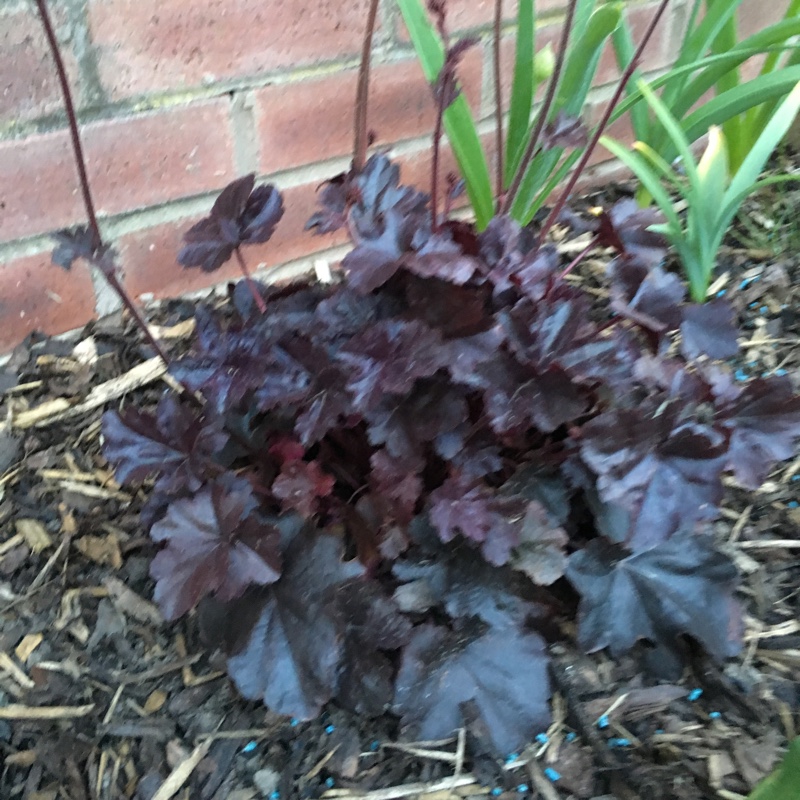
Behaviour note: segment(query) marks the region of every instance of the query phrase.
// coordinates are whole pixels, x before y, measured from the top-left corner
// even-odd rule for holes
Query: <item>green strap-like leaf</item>
[[[725,200],[727,206],[731,199],[735,198],[752,186],[758,179],[769,158],[783,138],[800,110],[800,78],[784,101],[780,104],[771,118],[748,153],[739,169],[732,178]]]
[[[800,736],[790,744],[789,750],[779,768],[761,782],[748,797],[748,800],[796,800],[800,795]]]
[[[593,81],[606,42],[619,23],[622,15],[622,3],[614,2],[602,6],[593,12],[586,25],[584,32],[573,41],[569,48],[561,79],[553,106],[553,112],[560,110],[573,115],[578,115],[582,111]]]
[[[711,53],[717,53],[730,52],[738,43],[736,14],[731,14],[711,44]],[[734,162],[738,163],[739,149],[746,146],[745,140],[740,134],[742,120],[740,114],[725,121],[722,125],[722,130],[724,134],[722,141],[726,142]],[[740,84],[739,68],[732,68],[721,75],[715,85],[715,93],[720,94],[726,91],[733,89]],[[729,2],[728,0],[706,0],[707,9]]]
[[[519,0],[514,74],[512,87],[506,145],[506,162],[504,166],[504,179],[506,186],[510,183],[517,155],[522,148],[525,135],[528,129],[535,87],[534,72],[535,30],[535,8],[533,0]]]
[[[487,164],[479,136],[467,102],[461,94],[446,110],[444,116],[444,128],[465,182],[467,193],[474,211],[478,228],[482,230],[492,218],[494,212],[493,193]],[[431,84],[436,80],[443,66],[445,57],[444,46],[426,13],[420,0],[397,0],[399,6],[426,78]]]
[[[782,97],[789,93],[800,79],[800,65],[783,69],[771,74],[757,77],[717,97],[713,98],[685,118],[682,126],[688,141],[695,141],[706,132],[711,125],[720,124],[725,120],[763,102]],[[662,153],[667,159],[671,155],[662,149]]]
[[[680,67],[696,61],[705,55],[710,49],[712,44],[743,0],[726,0],[714,4],[707,12],[700,23],[695,27],[688,28],[691,32],[685,38],[678,58],[675,62],[674,67]],[[662,99],[669,108],[673,107],[682,92],[684,86],[680,83],[670,84],[669,90],[662,93]]]
[[[635,51],[635,45],[626,12],[612,34],[612,40],[619,72],[623,73],[633,58]],[[639,140],[647,140],[647,133],[649,124],[647,109],[644,103],[637,103],[631,107],[630,116],[635,137]],[[640,69],[635,69],[626,86],[626,95],[631,96],[635,90],[635,83],[642,78]]]

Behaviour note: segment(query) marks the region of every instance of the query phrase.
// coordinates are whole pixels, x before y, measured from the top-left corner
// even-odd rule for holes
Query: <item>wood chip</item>
[[[147,698],[143,706],[143,710],[149,715],[155,713],[161,709],[167,700],[167,694],[161,690],[153,690]]]
[[[24,538],[21,534],[17,534],[10,537],[7,541],[0,543],[0,558],[7,552],[12,550],[25,542]]]
[[[30,656],[39,646],[43,640],[43,633],[38,633],[25,635],[15,649],[15,655],[20,662],[26,663]]]
[[[141,622],[147,623],[160,627],[164,622],[162,615],[154,604],[144,599],[134,592],[120,580],[109,576],[103,582],[116,608],[123,613]]]
[[[8,673],[23,689],[31,689],[35,687],[35,683],[14,661],[6,652],[0,650],[0,669]]]
[[[21,413],[11,420],[14,428],[25,429],[35,427],[45,427],[57,422],[78,417],[102,406],[108,402],[122,396],[135,389],[140,388],[161,378],[166,373],[166,366],[160,357],[155,357],[134,367],[125,374],[94,387],[84,401],[74,404],[63,398],[56,398],[48,401],[35,408]]]
[[[6,766],[13,766],[21,768],[27,768],[31,766],[35,763],[38,756],[38,751],[34,749],[28,749],[7,755],[4,762]]]
[[[123,561],[117,534],[112,533],[105,536],[86,535],[75,540],[74,545],[78,551],[94,562],[101,565],[108,565],[117,571],[122,567]]]
[[[35,519],[22,518],[15,521],[15,527],[18,534],[22,536],[25,542],[32,552],[37,554],[52,546],[53,542],[52,538],[40,521]]]
[[[394,800],[398,798],[417,796],[429,796],[437,792],[451,792],[455,789],[473,785],[477,783],[476,779],[470,775],[464,775],[457,778],[449,777],[436,782],[424,783],[412,783],[365,792],[355,791],[347,789],[343,790],[335,789],[324,792],[321,798],[331,800],[338,798],[359,798],[359,800]]]
[[[95,708],[95,704],[76,706],[29,706],[18,704],[11,704],[4,706],[0,706],[0,719],[33,720],[52,720],[69,719],[87,716]]]
[[[183,786],[199,763],[207,754],[212,744],[212,740],[206,740],[197,746],[188,757],[176,766],[152,798],[152,800],[170,800]]]

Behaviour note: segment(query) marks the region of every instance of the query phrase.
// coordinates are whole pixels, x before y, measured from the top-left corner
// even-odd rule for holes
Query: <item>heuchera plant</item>
[[[184,392],[164,394],[156,408],[109,411],[103,417],[104,452],[124,484],[154,479],[141,520],[162,548],[151,564],[156,600],[169,621],[196,610],[205,638],[226,652],[229,675],[242,695],[298,719],[312,719],[331,699],[363,715],[398,714],[408,735],[429,739],[448,736],[466,720],[478,720],[498,753],[509,753],[549,724],[548,652],[543,632],[576,613],[581,646],[618,655],[646,639],[664,667],[679,664],[686,635],[718,660],[734,655],[740,647],[735,568],[703,526],[717,515],[726,471],[746,487],[757,488],[776,461],[791,456],[800,433],[800,400],[782,376],[736,383],[724,367],[712,362],[737,352],[733,310],[721,302],[690,304],[680,278],[662,269],[663,239],[647,229],[655,215],[627,199],[588,223],[592,245],[617,251],[608,268],[608,306],[564,279],[571,268],[539,231],[498,214],[480,234],[472,223],[450,219],[446,202],[400,184],[398,167],[379,152],[366,159],[366,127],[359,134],[352,170],[326,184],[312,226],[321,231],[346,227],[354,240],[339,283],[263,287],[250,278],[233,288],[226,311],[198,306],[192,352],[168,365]],[[225,188],[208,217],[188,232],[180,258],[186,266],[212,270],[249,243],[266,241],[282,213],[280,194],[247,176]],[[64,233],[59,258],[64,264],[80,256],[114,274],[95,222],[96,241]],[[455,66],[466,45],[452,44],[433,92],[440,113],[459,94]],[[368,61],[363,59],[356,117],[364,127]]]

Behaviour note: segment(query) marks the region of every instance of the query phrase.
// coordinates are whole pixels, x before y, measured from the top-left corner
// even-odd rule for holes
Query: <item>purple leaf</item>
[[[313,719],[336,690],[344,649],[343,638],[347,623],[335,598],[346,583],[360,576],[363,570],[356,562],[342,562],[342,544],[339,538],[304,529],[294,537],[284,554],[284,571],[279,581],[248,600],[248,605],[258,609],[254,625],[247,636],[235,646],[235,651],[228,659],[228,671],[241,694],[251,700],[261,699],[270,710],[304,720]]]
[[[460,624],[473,617],[492,627],[523,626],[531,619],[539,615],[541,609],[526,598],[527,580],[507,567],[497,568],[487,563],[481,555],[470,549],[460,548],[441,552],[435,561],[427,560],[423,562],[403,561],[393,564],[393,574],[407,589],[399,593],[407,598],[411,591],[426,597],[430,606],[437,605],[444,609],[451,619]]]
[[[392,456],[384,449],[378,449],[371,455],[371,463],[370,484],[373,490],[387,499],[391,505],[395,522],[406,526],[414,515],[415,507],[423,489],[421,475],[425,462],[420,458],[397,458]]]
[[[219,429],[217,421],[210,422],[201,418],[190,404],[178,401],[174,395],[163,395],[154,416],[130,407],[121,414],[115,411],[106,412],[102,419],[103,449],[104,455],[115,467],[118,480],[123,483],[140,482],[153,475],[159,476],[157,487],[162,491],[176,492],[185,486],[193,491],[199,488],[201,478],[207,473],[209,462],[213,454],[224,447],[229,438]]]
[[[633,198],[623,198],[615,203],[609,212],[604,212],[600,215],[596,234],[598,245],[613,248],[620,253],[633,257],[646,267],[654,267],[661,263],[666,255],[667,241],[663,235],[649,230],[650,225],[664,223],[664,216],[655,208],[641,208]]]
[[[616,312],[638,324],[643,328],[658,334],[677,329],[681,322],[683,312],[682,305],[685,295],[685,287],[679,276],[667,272],[657,266],[650,269],[641,268],[637,263],[624,259],[615,259],[616,267],[612,273],[617,279],[612,289],[612,307]],[[636,281],[630,274],[635,271],[640,273],[640,280]],[[627,271],[627,281],[619,275]]]
[[[209,215],[197,223],[184,234],[184,246],[179,253],[178,260],[184,267],[198,267],[208,272],[216,270],[229,259],[235,250],[243,244],[262,243],[268,241],[283,213],[283,202],[280,194],[274,186],[266,185],[255,188],[255,176],[251,174],[234,181],[224,188],[216,200]]]
[[[459,534],[479,545],[486,560],[497,566],[507,563],[513,548],[519,545],[521,538],[521,521],[525,505],[520,499],[498,496],[482,483],[463,476],[449,477],[442,486],[432,492],[430,496],[430,518],[444,543],[450,542]]]
[[[97,245],[93,231],[87,226],[78,226],[72,229],[67,229],[59,231],[53,235],[57,245],[52,255],[52,262],[66,270],[70,270],[75,261],[82,259],[88,263],[94,264],[106,270],[113,270],[116,253],[110,245]]]
[[[722,423],[732,434],[726,467],[734,472],[737,480],[744,486],[755,490],[763,483],[775,462],[794,457],[800,442],[800,397],[794,394],[788,377],[778,376],[765,379],[756,379],[748,383],[735,399],[726,398],[719,404],[718,417]]]
[[[737,338],[738,333],[735,311],[731,304],[723,300],[714,300],[704,304],[694,304],[686,306],[683,310],[683,320],[680,326],[681,334],[681,352],[689,360],[705,355],[713,359],[721,360],[735,356],[739,350]]]
[[[729,559],[715,550],[709,537],[689,534],[676,537],[645,552],[626,556],[617,549],[594,540],[587,548],[571,555],[566,574],[581,596],[578,633],[581,646],[592,652],[608,647],[614,657],[619,657],[642,638],[668,651],[675,650],[679,634],[689,634],[699,641],[714,658],[721,660],[736,655],[740,649],[741,613],[733,597],[737,581],[737,570]]]
[[[408,618],[402,615],[394,601],[383,595],[376,581],[359,581],[345,585],[337,594],[337,601],[343,617],[347,622],[343,659],[337,689],[337,700],[356,713],[379,717],[392,701],[394,690],[394,667],[385,651],[399,650],[411,638],[412,626]]]
[[[563,576],[566,568],[567,560],[565,548],[569,539],[563,528],[553,525],[546,510],[537,501],[528,504],[522,524],[520,541],[510,561],[512,567],[524,573],[537,585],[550,585]]]
[[[405,256],[403,260],[403,266],[415,275],[424,278],[438,278],[456,286],[461,286],[467,283],[477,271],[480,265],[477,259],[471,256],[464,254],[462,248],[448,236],[443,233],[439,233],[431,236],[416,252]]]
[[[259,517],[257,503],[249,483],[241,478],[213,482],[192,497],[175,501],[170,505],[165,517],[153,525],[150,536],[157,542],[166,542],[168,546],[157,554],[151,565],[151,575],[156,580],[155,599],[166,619],[173,620],[195,607],[203,597],[214,593],[221,601],[230,601],[241,595],[248,586],[269,584],[278,579],[281,568],[278,531]]]
[[[696,423],[682,423],[673,428],[669,412],[650,417],[641,411],[615,411],[601,415],[584,426],[581,447],[582,458],[598,476],[597,486],[603,500],[626,508],[633,516],[627,543],[636,551],[647,549],[668,539],[679,530],[688,529],[700,520],[714,518],[722,495],[721,474],[727,460],[728,438],[717,429]]]
[[[554,148],[571,148],[584,147],[588,142],[588,131],[582,120],[578,117],[566,114],[560,109],[554,119],[547,123],[542,132],[542,148],[546,150]]]
[[[377,408],[366,415],[369,425],[369,442],[376,446],[385,445],[388,453],[396,458],[411,459],[418,457],[428,444],[457,430],[467,419],[467,403],[463,392],[438,378],[418,381],[410,394],[403,398],[385,398]]]
[[[353,174],[348,172],[339,174],[325,182],[320,193],[318,202],[322,209],[314,213],[305,226],[305,230],[311,230],[318,235],[334,232],[346,226],[346,216],[349,195],[352,191]]]
[[[364,411],[373,408],[387,394],[407,394],[418,378],[430,377],[446,364],[446,353],[438,333],[421,322],[393,320],[376,324],[351,339],[339,352],[338,359],[350,368],[351,377],[347,385],[353,396],[356,410]]]
[[[306,518],[313,516],[317,509],[319,499],[330,495],[333,490],[335,481],[333,477],[324,473],[317,461],[289,461],[283,465],[280,473],[272,484],[272,492],[282,503],[283,511],[292,510],[297,511],[301,517]]]
[[[452,736],[464,723],[462,705],[472,700],[487,727],[497,754],[507,754],[529,742],[534,732],[547,729],[550,718],[548,703],[550,692],[547,671],[547,658],[543,642],[537,635],[510,627],[491,630],[484,634],[471,637],[455,634],[442,627],[426,624],[416,628],[411,641],[404,651],[397,682],[393,711],[402,716],[404,732],[416,740],[433,740]]]

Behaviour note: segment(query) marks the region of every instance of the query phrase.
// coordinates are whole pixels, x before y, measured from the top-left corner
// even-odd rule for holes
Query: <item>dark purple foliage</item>
[[[278,530],[261,517],[258,502],[248,482],[244,479],[225,476],[227,480],[218,480],[206,486],[193,496],[173,502],[164,517],[151,527],[151,536],[155,541],[168,544],[156,556],[151,565],[151,574],[156,581],[155,598],[167,619],[175,620],[196,606],[202,597],[213,592],[222,602],[238,598],[248,586],[270,584],[279,578],[281,567]]]
[[[737,336],[739,332],[736,323],[735,312],[732,306],[723,300],[715,300],[707,303],[688,305],[683,310],[683,320],[680,326],[682,352],[687,359],[693,359],[703,355],[720,360],[735,356],[738,351]]]
[[[286,547],[284,573],[280,581],[250,598],[250,604],[259,609],[255,623],[236,645],[228,660],[228,670],[239,691],[248,699],[260,699],[275,711],[301,719],[311,719],[319,713],[323,704],[334,696],[343,652],[347,619],[335,597],[347,582],[360,576],[363,570],[356,562],[343,562],[341,542],[333,536],[302,529]]]
[[[520,742],[529,741],[536,732],[546,729],[550,723],[547,660],[543,641],[535,634],[510,626],[493,628],[483,634],[466,631],[455,633],[431,624],[416,627],[411,641],[404,651],[396,686],[393,710],[402,716],[406,731],[416,740],[435,740],[447,736],[464,725],[463,704],[473,700],[498,753],[512,752]]]
[[[800,435],[800,402],[785,379],[760,379],[743,386],[710,359],[729,354],[735,335],[728,307],[688,305],[682,283],[658,265],[660,241],[645,229],[654,219],[622,204],[597,224],[597,241],[621,251],[608,271],[610,307],[599,308],[585,292],[563,281],[560,253],[508,218],[498,217],[479,235],[469,223],[444,219],[433,232],[428,197],[399,183],[399,168],[375,154],[361,172],[344,175],[324,188],[320,230],[345,225],[355,240],[340,282],[257,289],[267,313],[253,313],[254,292],[234,293],[229,313],[198,308],[195,346],[169,368],[187,391],[180,399],[166,395],[154,411],[107,412],[103,422],[104,450],[124,484],[156,479],[143,521],[163,548],[153,562],[157,602],[170,620],[200,605],[202,621],[212,608],[232,679],[243,695],[300,719],[313,718],[329,699],[365,715],[394,709],[410,736],[443,738],[465,723],[478,725],[499,753],[517,748],[548,723],[547,653],[533,629],[564,604],[566,578],[581,595],[579,636],[586,647],[622,652],[644,638],[676,658],[678,636],[691,635],[719,660],[736,651],[740,613],[732,599],[736,570],[698,529],[717,514],[725,471],[756,487],[775,462],[793,455]],[[280,199],[245,179],[226,188],[194,242],[212,265],[240,244],[265,238],[279,215]],[[682,351],[671,346],[680,331]]]
[[[796,453],[800,437],[800,396],[794,395],[788,377],[778,376],[770,379],[755,379],[739,391],[735,399],[725,399],[720,409],[721,423],[732,434],[726,465],[742,485],[754,489],[762,484],[775,462],[790,458]]]
[[[553,119],[544,126],[541,141],[543,149],[584,147],[588,140],[588,130],[580,118],[566,114],[560,110]]]
[[[599,245],[612,248],[635,259],[640,263],[648,267],[653,267],[661,263],[666,254],[667,240],[662,234],[649,230],[650,226],[665,222],[662,213],[653,207],[641,208],[633,198],[624,198],[616,202],[608,212],[604,211],[599,216],[596,228],[596,240]]]
[[[185,244],[178,255],[178,260],[184,267],[199,267],[207,272],[214,271],[223,265],[240,245],[263,243],[269,240],[283,213],[282,197],[273,185],[255,186],[255,176],[251,174],[231,182],[218,196],[209,215],[188,230],[184,235]]]
[[[57,244],[52,255],[53,263],[69,271],[76,260],[82,260],[102,266],[104,263],[107,269],[113,267],[114,251],[109,245],[96,242],[94,233],[89,226],[77,226],[77,227],[60,231],[53,235]]]
[[[713,656],[721,660],[736,654],[741,646],[741,636],[733,593],[737,580],[736,569],[729,559],[717,551],[707,536],[686,534],[662,543],[647,551],[630,555],[599,540],[569,557],[567,575],[581,596],[578,625],[580,642],[590,653],[608,647],[615,657],[629,650],[641,638],[667,651],[676,650],[680,634],[689,634],[699,641]]]

